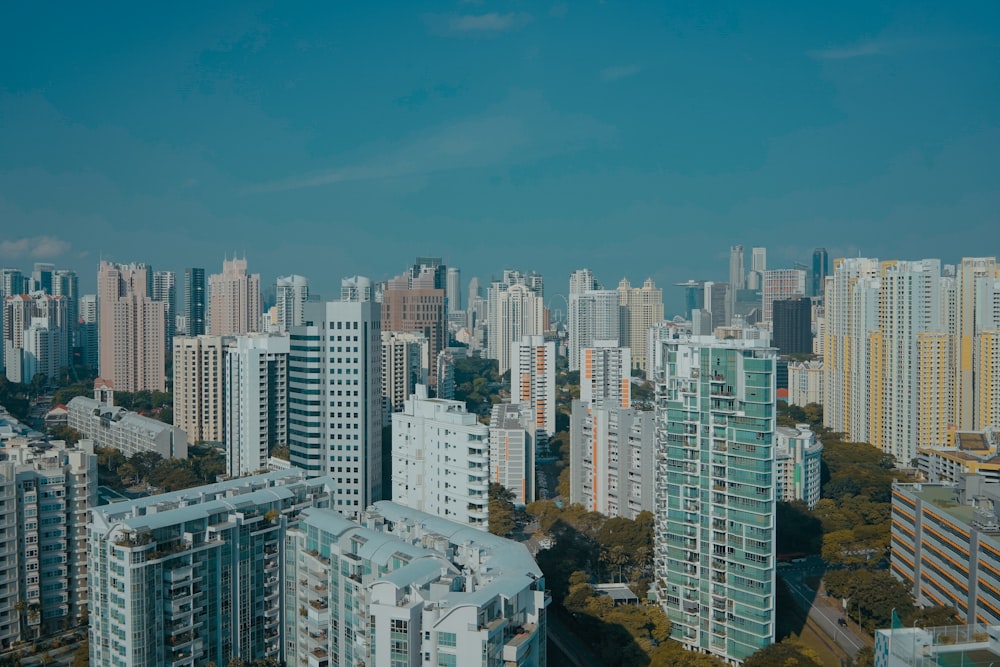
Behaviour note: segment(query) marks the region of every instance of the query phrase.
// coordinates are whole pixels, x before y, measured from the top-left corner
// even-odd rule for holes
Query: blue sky
[[[183,3],[152,8],[144,3],[23,3],[6,6],[0,36],[0,266],[21,266],[42,260],[79,270],[84,289],[93,287],[99,258],[149,262],[157,269],[220,268],[223,255],[243,252],[265,281],[293,272],[309,276],[316,291],[333,297],[342,276],[360,273],[378,279],[397,274],[417,255],[437,255],[483,281],[507,267],[542,271],[549,296],[565,291],[570,270],[589,266],[603,282],[726,278],[729,244],[766,245],[772,268],[808,260],[815,245],[837,255],[945,259],[1000,253],[1000,4],[987,3],[506,2],[477,2],[273,3]],[[665,289],[669,313],[680,309],[680,291]]]

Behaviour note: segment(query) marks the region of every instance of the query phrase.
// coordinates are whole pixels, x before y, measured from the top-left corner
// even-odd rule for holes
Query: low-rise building
[[[821,485],[821,457],[823,446],[807,424],[797,424],[794,428],[778,426],[775,430],[775,476],[777,500],[785,502],[804,501],[811,510],[820,499]]]
[[[824,380],[824,365],[821,359],[801,362],[792,362],[788,364],[788,401],[789,405],[804,406],[810,404],[822,405],[824,398],[823,394]]]
[[[541,571],[523,544],[390,502],[377,502],[361,515],[360,525],[333,511],[318,509],[304,511],[299,525],[288,532],[286,579],[289,584],[286,636],[288,648],[285,658],[289,665],[368,665],[374,667],[413,665],[461,666],[474,664],[537,667],[546,665],[546,608],[550,602]]]
[[[930,482],[954,482],[968,474],[981,474],[989,481],[1000,482],[1000,434],[993,426],[979,431],[953,431],[949,433],[948,442],[938,447],[918,448],[917,465],[923,479]]]
[[[79,432],[85,438],[92,439],[97,447],[109,447],[120,451],[128,458],[139,452],[156,452],[165,458],[186,458],[188,445],[187,436],[184,430],[161,421],[140,415],[109,403],[81,396],[73,398],[67,405],[69,427]]]

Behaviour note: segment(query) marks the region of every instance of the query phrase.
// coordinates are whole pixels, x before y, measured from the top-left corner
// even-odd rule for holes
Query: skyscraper
[[[810,296],[822,297],[825,285],[825,281],[826,277],[829,273],[829,260],[826,248],[816,248],[813,252],[812,260],[811,281],[811,287]]]
[[[631,407],[631,350],[627,347],[620,347],[613,341],[596,341],[592,347],[584,348],[581,353],[582,357],[580,375],[580,400],[590,404],[598,404],[627,408]]]
[[[811,302],[808,298],[800,298],[774,301],[772,305],[773,315],[773,333],[772,340],[780,355],[801,354],[810,354],[812,349],[811,314]]]
[[[489,453],[490,481],[499,484],[514,494],[513,502],[518,505],[525,505],[535,500],[535,485],[536,431],[532,424],[533,418],[529,404],[496,403],[492,408],[489,429]]]
[[[304,320],[304,307],[309,298],[309,280],[301,275],[291,275],[289,276],[278,276],[277,281],[276,298],[277,322],[279,331],[286,332],[293,326],[301,325]]]
[[[776,568],[775,563],[775,353],[759,339],[718,341],[710,336],[663,340],[657,362],[657,470],[655,541],[655,587],[658,600],[672,622],[672,637],[690,649],[711,653],[729,661],[740,661],[774,641]]]
[[[177,336],[173,339],[173,425],[183,429],[192,443],[209,442],[222,443],[224,438],[224,358],[226,347],[232,339],[218,336],[202,335],[193,337]]]
[[[761,321],[766,324],[771,324],[773,315],[772,305],[775,300],[785,300],[805,296],[806,292],[806,271],[798,269],[778,269],[763,272],[762,307],[762,314]]]
[[[13,382],[30,383],[36,374],[41,374],[51,381],[57,378],[61,369],[71,363],[68,341],[69,337],[68,305],[69,299],[61,296],[53,296],[37,290],[30,295],[26,294],[4,297],[2,303],[3,357],[6,377]]]
[[[382,329],[388,331],[413,332],[423,334],[429,342],[429,359],[436,359],[438,353],[447,346],[448,339],[447,316],[445,305],[444,266],[427,263],[428,258],[418,258],[418,263],[409,271],[388,281],[383,292],[382,305]],[[432,364],[429,371],[429,382],[436,383],[436,367]]]
[[[650,327],[664,320],[664,308],[662,294],[662,289],[657,288],[651,278],[646,279],[641,288],[633,288],[624,277],[618,285],[619,301],[622,310],[620,324],[621,328],[620,345],[631,348],[631,362],[637,369],[646,370],[647,366],[646,352],[647,348],[647,334]]]
[[[429,354],[429,342],[422,334],[390,331],[383,330],[381,338],[382,348],[382,391],[385,423],[389,424],[390,414],[402,410],[404,403],[415,391],[418,384],[428,385],[430,359]]]
[[[571,371],[580,369],[580,352],[583,348],[591,346],[598,340],[611,340],[618,341],[621,334],[621,310],[618,291],[609,290],[591,290],[580,293],[570,293],[570,315],[568,343],[569,347],[569,367]]]
[[[21,294],[27,292],[24,288],[24,278],[21,270],[10,268],[4,268],[0,270],[0,296],[12,296]]]
[[[99,333],[98,300],[95,294],[87,294],[80,297],[78,333],[79,341],[77,345],[80,349],[82,363],[89,369],[98,369],[99,363]]]
[[[185,333],[189,336],[201,335],[206,333],[206,291],[205,270],[201,268],[186,268],[185,273],[184,300],[184,314],[186,321]]]
[[[956,409],[954,423],[959,430],[977,429],[989,425],[982,419],[978,419],[976,414],[977,366],[975,360],[976,336],[991,324],[987,319],[986,302],[992,302],[990,290],[982,291],[982,298],[977,299],[977,286],[995,285],[1000,273],[995,257],[964,257],[957,271],[957,286],[955,322],[955,361],[956,365],[954,394]],[[977,314],[977,300],[984,305]]]
[[[730,247],[729,274],[729,283],[733,292],[746,288],[746,276],[744,252],[744,247],[741,245],[735,245]]]
[[[176,274],[172,271],[155,271],[152,277],[152,299],[163,303],[165,314],[165,343],[170,350],[176,329]]]
[[[122,265],[102,261],[99,268],[98,281],[100,356],[100,376],[111,382],[115,390],[130,392],[145,390],[163,391],[165,386],[164,322],[165,316],[165,303],[153,301],[149,296],[150,279],[149,266],[137,263]]]
[[[261,313],[260,274],[247,274],[247,258],[239,259],[235,258],[224,260],[222,274],[211,274],[208,281],[209,297],[210,334],[215,335],[240,335],[259,331],[261,324]]]
[[[382,456],[381,334],[382,328],[380,305],[374,301],[354,302],[306,303],[304,325],[291,328],[289,371],[289,445],[292,465],[304,469],[312,476],[329,475],[337,481],[332,508],[347,514],[356,514],[376,500],[383,499]]]
[[[544,331],[544,299],[541,276],[533,273],[523,274],[519,271],[505,270],[503,278],[492,282],[488,295],[487,338],[486,357],[498,360],[498,373],[504,373],[511,366],[512,342],[520,340],[523,336],[542,335]]]
[[[569,280],[569,293],[567,301],[567,320],[569,356],[569,371],[579,370],[579,351],[582,346],[579,337],[581,332],[579,300],[582,294],[598,289],[599,285],[592,272],[585,268],[571,272]]]
[[[227,473],[231,478],[255,473],[265,469],[270,451],[275,447],[287,445],[289,417],[288,402],[288,366],[290,347],[289,337],[253,334],[238,337],[226,348],[224,364],[224,406],[223,411]]]
[[[767,270],[766,251],[766,247],[752,247],[750,271],[748,275],[747,288],[753,290],[761,290],[763,287],[764,275]]]
[[[448,267],[446,279],[446,295],[448,303],[448,313],[458,312],[463,310],[463,305],[461,291],[461,277],[460,270],[456,267]]]
[[[53,294],[53,287],[52,283],[55,266],[50,263],[45,263],[35,262],[31,277],[32,283],[31,291],[42,291],[49,295]]]
[[[62,269],[54,272],[52,276],[52,295],[61,297],[66,300],[66,307],[67,311],[66,326],[67,363],[73,363],[74,347],[78,347],[77,334],[79,319],[79,302],[80,298],[78,277],[75,271]]]
[[[532,335],[512,343],[511,360],[511,404],[526,404],[530,407],[533,425],[537,432],[551,437],[555,432],[555,345],[553,341],[546,342],[541,335]]]

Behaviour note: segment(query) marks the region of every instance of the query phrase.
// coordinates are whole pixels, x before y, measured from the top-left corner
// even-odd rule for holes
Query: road
[[[553,606],[548,608],[546,618],[548,633],[548,638],[565,656],[573,667],[602,667],[602,664],[567,625],[562,616]],[[562,667],[549,660],[549,664],[553,667]]]
[[[843,618],[843,612],[837,601],[829,599],[822,593],[815,590],[805,582],[807,578],[823,574],[822,565],[808,565],[804,567],[780,570],[779,574],[788,586],[792,596],[802,609],[807,611],[809,618],[839,646],[851,656],[855,657],[861,648],[872,643],[856,627],[852,622],[844,628],[838,624],[838,619]]]

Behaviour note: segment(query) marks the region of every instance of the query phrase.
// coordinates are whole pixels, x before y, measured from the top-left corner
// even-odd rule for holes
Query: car
[[[842,627],[846,627],[847,626],[847,622],[845,618],[841,617],[839,617],[837,623],[838,621],[838,625]]]

